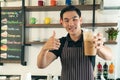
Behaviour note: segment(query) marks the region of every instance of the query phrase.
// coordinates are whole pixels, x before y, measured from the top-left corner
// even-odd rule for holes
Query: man
[[[54,30],[53,34],[45,44],[39,54],[37,60],[37,64],[39,68],[44,68],[46,67],[58,57],[60,57],[62,66],[61,80],[94,80],[93,72],[95,63],[95,56],[85,56],[84,54],[83,31],[81,30],[81,26],[82,22],[81,13],[79,9],[73,6],[68,6],[61,10],[60,17],[60,21],[61,23],[68,33],[66,37],[63,37],[59,39],[56,39],[55,37],[56,35]],[[93,45],[94,43],[96,50],[97,48],[97,55],[98,55],[102,58],[106,60],[111,60],[112,58],[112,50],[107,47],[103,45],[103,38],[102,34],[98,33],[94,38],[93,41]]]

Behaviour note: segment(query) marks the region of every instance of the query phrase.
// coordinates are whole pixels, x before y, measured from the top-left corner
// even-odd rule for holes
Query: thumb
[[[53,33],[52,37],[55,37],[56,36],[56,32],[54,30]]]

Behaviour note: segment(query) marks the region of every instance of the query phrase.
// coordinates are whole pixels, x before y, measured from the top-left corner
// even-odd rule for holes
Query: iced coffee
[[[92,31],[85,31],[84,33],[83,31],[84,43],[84,52],[85,56],[92,56],[96,55],[96,49],[94,44],[93,43],[93,38],[94,36]]]

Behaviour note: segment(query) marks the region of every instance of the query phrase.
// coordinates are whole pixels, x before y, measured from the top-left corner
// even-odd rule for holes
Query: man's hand
[[[98,33],[95,37],[94,35],[93,43],[95,44],[95,48],[99,50],[103,45],[104,41],[103,35],[100,33]]]
[[[61,45],[60,40],[55,38],[56,36],[55,30],[54,32],[53,30],[53,34],[48,40],[45,44],[43,48],[45,49],[43,50],[58,50],[60,46]]]

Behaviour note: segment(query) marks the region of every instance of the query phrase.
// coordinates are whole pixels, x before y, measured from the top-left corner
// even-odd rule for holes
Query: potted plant
[[[108,41],[111,42],[115,42],[117,38],[118,32],[119,32],[118,28],[114,29],[116,28],[107,28],[109,29],[105,31],[108,35]]]

